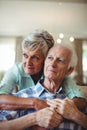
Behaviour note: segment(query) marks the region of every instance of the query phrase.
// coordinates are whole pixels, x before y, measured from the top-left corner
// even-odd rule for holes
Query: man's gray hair
[[[76,52],[74,48],[71,44],[63,43],[57,45],[59,46],[63,46],[63,47],[68,49],[71,53],[71,58],[68,68],[72,67],[76,67],[78,59],[77,56]]]
[[[52,35],[45,30],[39,30],[41,29],[37,30],[32,31],[34,32],[29,33],[29,35],[23,40],[22,45],[22,49],[26,48],[30,50],[38,50],[42,51],[42,52],[46,58],[46,56],[48,51],[54,44],[54,40]]]

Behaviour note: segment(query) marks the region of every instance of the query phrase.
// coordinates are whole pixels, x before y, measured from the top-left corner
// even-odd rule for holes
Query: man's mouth
[[[52,69],[47,70],[53,73],[55,73],[57,72],[53,69]]]

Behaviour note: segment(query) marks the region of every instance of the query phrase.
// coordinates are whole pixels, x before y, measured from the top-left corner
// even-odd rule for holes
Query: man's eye
[[[63,62],[65,61],[61,59],[57,59],[59,60],[58,61]]]
[[[50,56],[48,56],[47,59],[52,59],[52,57]]]
[[[57,61],[61,63],[65,63],[65,60],[62,58],[58,58]]]

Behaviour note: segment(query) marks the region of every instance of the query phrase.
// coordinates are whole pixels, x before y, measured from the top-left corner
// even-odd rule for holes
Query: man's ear
[[[71,67],[67,70],[66,75],[70,75],[74,70],[74,67]]]

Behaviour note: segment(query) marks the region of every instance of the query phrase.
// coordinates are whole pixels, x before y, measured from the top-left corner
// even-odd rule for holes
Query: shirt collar
[[[38,97],[45,91],[53,95],[57,95],[58,94],[63,93],[62,85],[60,88],[55,94],[51,93],[45,88],[43,87],[41,83],[43,80],[39,80],[38,82],[33,89],[35,90],[33,91],[37,91],[37,95]]]
[[[47,90],[42,86],[42,84],[40,82],[39,80],[33,89],[35,91],[37,91],[37,97],[38,97],[45,91]]]

